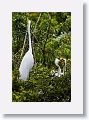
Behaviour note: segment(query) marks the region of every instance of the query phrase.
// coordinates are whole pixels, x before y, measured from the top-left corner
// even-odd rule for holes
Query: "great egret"
[[[64,73],[66,70],[66,59],[60,58],[61,59],[56,58],[55,60],[55,64],[58,68],[58,72],[54,74],[56,75],[55,76],[61,77],[59,76],[64,75]],[[63,72],[61,71],[63,68]]]
[[[28,31],[29,45],[29,49],[23,58],[21,62],[19,70],[20,74],[20,78],[19,79],[23,80],[27,80],[29,76],[29,73],[32,68],[34,64],[34,60],[32,52],[31,40],[30,29],[31,22],[32,21],[28,20]]]
[[[59,63],[60,61],[57,57],[55,60],[55,64],[58,68],[58,72],[54,74],[56,75],[54,76],[56,76],[60,77],[61,75],[61,69]]]

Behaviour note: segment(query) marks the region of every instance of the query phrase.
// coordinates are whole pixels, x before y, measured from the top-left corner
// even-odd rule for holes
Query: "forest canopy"
[[[13,12],[12,15],[12,101],[15,102],[70,102],[71,100],[71,13],[69,12],[42,12]],[[27,19],[31,20],[31,36],[33,52],[35,63],[32,69],[29,74],[29,79],[25,81],[23,81],[19,80],[19,67],[22,59],[25,54],[28,50],[28,44],[27,23]],[[64,76],[58,77],[54,76],[51,74],[53,70],[56,71],[56,66],[54,62],[56,57],[57,58],[65,58],[67,61],[66,69],[66,73]],[[27,41],[24,43],[25,39]]]

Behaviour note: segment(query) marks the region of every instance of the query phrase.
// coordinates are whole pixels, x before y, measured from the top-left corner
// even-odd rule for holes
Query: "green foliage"
[[[30,73],[30,77],[29,80],[25,81],[21,81],[19,80],[13,79],[13,101],[17,101],[32,102],[36,101],[39,102],[43,102],[41,101],[47,102],[45,101],[51,102],[55,101],[66,102],[70,101],[71,97],[70,99],[71,91],[71,85],[70,80],[71,82],[71,76],[69,70],[65,76],[61,76],[60,78],[58,77],[52,77],[50,73],[50,70],[52,69],[47,69],[49,68],[42,66],[44,65],[38,65],[34,67]]]
[[[12,12],[12,35],[13,39],[12,44],[12,72],[13,70],[12,77],[12,101],[17,102],[63,102],[67,102],[71,101],[71,13],[67,12],[63,12],[55,13],[54,12],[50,13],[41,13],[41,16],[39,21],[36,27],[36,31],[34,33],[34,29],[38,18],[40,13],[32,13],[34,12],[28,13],[30,12],[24,13],[18,13],[14,12],[13,14]],[[22,58],[20,58],[25,36],[27,29],[27,18],[31,20],[31,36],[33,44],[34,52],[34,58],[36,59],[36,63],[29,74],[29,79],[26,81],[22,81],[18,79],[19,77],[19,71],[18,71],[20,63]],[[67,59],[67,71],[65,75],[60,77],[56,77],[51,75],[51,71],[56,69],[56,67],[54,63],[55,58],[60,58],[58,57],[62,57]],[[27,36],[27,41],[25,45],[24,54],[25,54],[28,49],[28,38]]]

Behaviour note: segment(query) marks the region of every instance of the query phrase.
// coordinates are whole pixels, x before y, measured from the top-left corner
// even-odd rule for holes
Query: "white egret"
[[[54,74],[56,75],[55,76],[61,77],[59,76],[64,75],[64,73],[66,70],[66,59],[60,58],[61,59],[56,58],[55,60],[55,64],[58,68],[58,72]],[[63,68],[63,72],[61,71]]]
[[[23,80],[27,80],[29,76],[29,73],[32,68],[34,64],[34,60],[32,52],[31,40],[30,29],[31,22],[32,21],[28,20],[28,31],[29,45],[29,49],[23,58],[21,62],[19,70],[20,74],[20,78],[19,79]]]
[[[61,75],[61,69],[59,63],[60,61],[57,57],[55,60],[55,64],[58,68],[58,72],[54,74],[56,75],[54,76],[56,76],[60,77]]]

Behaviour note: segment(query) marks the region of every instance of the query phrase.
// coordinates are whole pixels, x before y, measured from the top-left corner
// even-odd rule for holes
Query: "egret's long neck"
[[[30,28],[31,22],[32,21],[28,20],[28,33],[29,45],[29,49],[31,52],[32,54],[32,52],[31,39]]]

